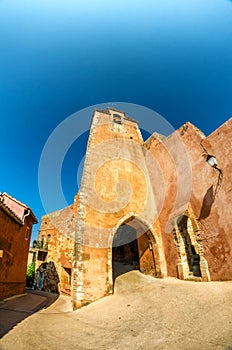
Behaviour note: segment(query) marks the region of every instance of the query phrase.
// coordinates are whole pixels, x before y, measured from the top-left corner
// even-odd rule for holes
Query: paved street
[[[59,296],[56,294],[52,294],[44,292],[38,291],[27,290],[25,294],[21,296],[10,298],[9,300],[0,303],[0,338],[10,330],[21,321],[36,312],[51,305],[57,298]]]
[[[78,310],[72,311],[71,297],[61,296],[47,308],[45,304],[53,301],[56,296],[46,296],[46,293],[36,294],[30,294],[14,302],[7,303],[8,310],[1,309],[1,316],[10,317],[12,322],[8,327],[19,322],[20,318],[26,318],[0,339],[0,350],[29,350],[33,349],[42,350],[68,350],[72,349],[81,350],[171,350],[232,350],[232,282],[187,282],[172,278],[158,279],[143,275],[137,271],[132,271],[118,277],[115,284],[115,293]],[[35,312],[31,317],[27,317],[31,312]],[[16,313],[19,317],[14,319]]]

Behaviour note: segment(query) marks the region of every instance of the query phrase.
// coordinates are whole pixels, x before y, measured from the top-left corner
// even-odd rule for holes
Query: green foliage
[[[33,262],[27,266],[26,282],[26,286],[28,287],[32,287],[34,279],[35,269],[35,262]]]

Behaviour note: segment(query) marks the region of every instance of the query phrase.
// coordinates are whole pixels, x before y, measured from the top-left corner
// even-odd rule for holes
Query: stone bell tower
[[[73,291],[74,309],[84,305],[112,292],[116,267],[123,263],[134,268],[139,268],[142,272],[162,277],[166,272],[165,260],[163,255],[161,234],[156,218],[156,206],[144,155],[143,140],[137,122],[127,116],[122,112],[110,108],[106,110],[95,110],[93,115],[79,195],[77,225],[74,256],[73,281]]]

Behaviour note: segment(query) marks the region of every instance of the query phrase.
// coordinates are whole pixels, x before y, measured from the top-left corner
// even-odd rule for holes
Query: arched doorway
[[[137,219],[131,218],[118,227],[117,231],[114,235],[112,243],[112,272],[113,282],[120,275],[132,270],[138,270],[145,274],[148,274],[155,277],[157,276],[156,265],[156,243],[152,233],[146,226]]]
[[[188,280],[209,281],[210,279],[207,262],[205,258],[204,253],[203,247],[201,243],[200,232],[197,222],[193,214],[191,207],[189,206],[188,210],[186,210],[183,216],[179,217],[173,230],[174,239],[176,246],[178,256],[177,271],[178,278]]]
[[[201,277],[200,264],[200,256],[198,253],[198,247],[196,243],[196,240],[191,239],[191,228],[193,232],[191,221],[186,215],[184,215],[181,220],[178,224],[178,226],[184,250],[186,267],[189,275],[190,276],[192,275],[197,277]]]

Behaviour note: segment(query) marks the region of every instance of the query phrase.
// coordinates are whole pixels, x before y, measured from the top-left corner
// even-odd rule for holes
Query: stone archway
[[[136,230],[132,227],[124,223],[118,229],[114,236],[112,247],[112,260],[113,282],[115,278],[122,274],[132,270],[139,270],[140,266],[139,261],[139,257],[138,244]]]
[[[174,239],[178,255],[177,273],[179,279],[189,280],[208,281],[210,280],[207,261],[205,259],[203,247],[201,243],[200,235],[200,231],[196,220],[194,216],[190,206],[185,212],[184,215],[177,219],[177,222],[173,230]]]
[[[112,286],[113,286],[115,279],[120,275],[132,270],[138,270],[145,274],[155,277],[161,277],[160,256],[157,241],[156,243],[155,235],[152,229],[142,221],[134,216],[133,216],[120,223],[113,231],[111,237],[111,242],[109,248],[108,264],[109,268],[109,281],[112,281]]]

